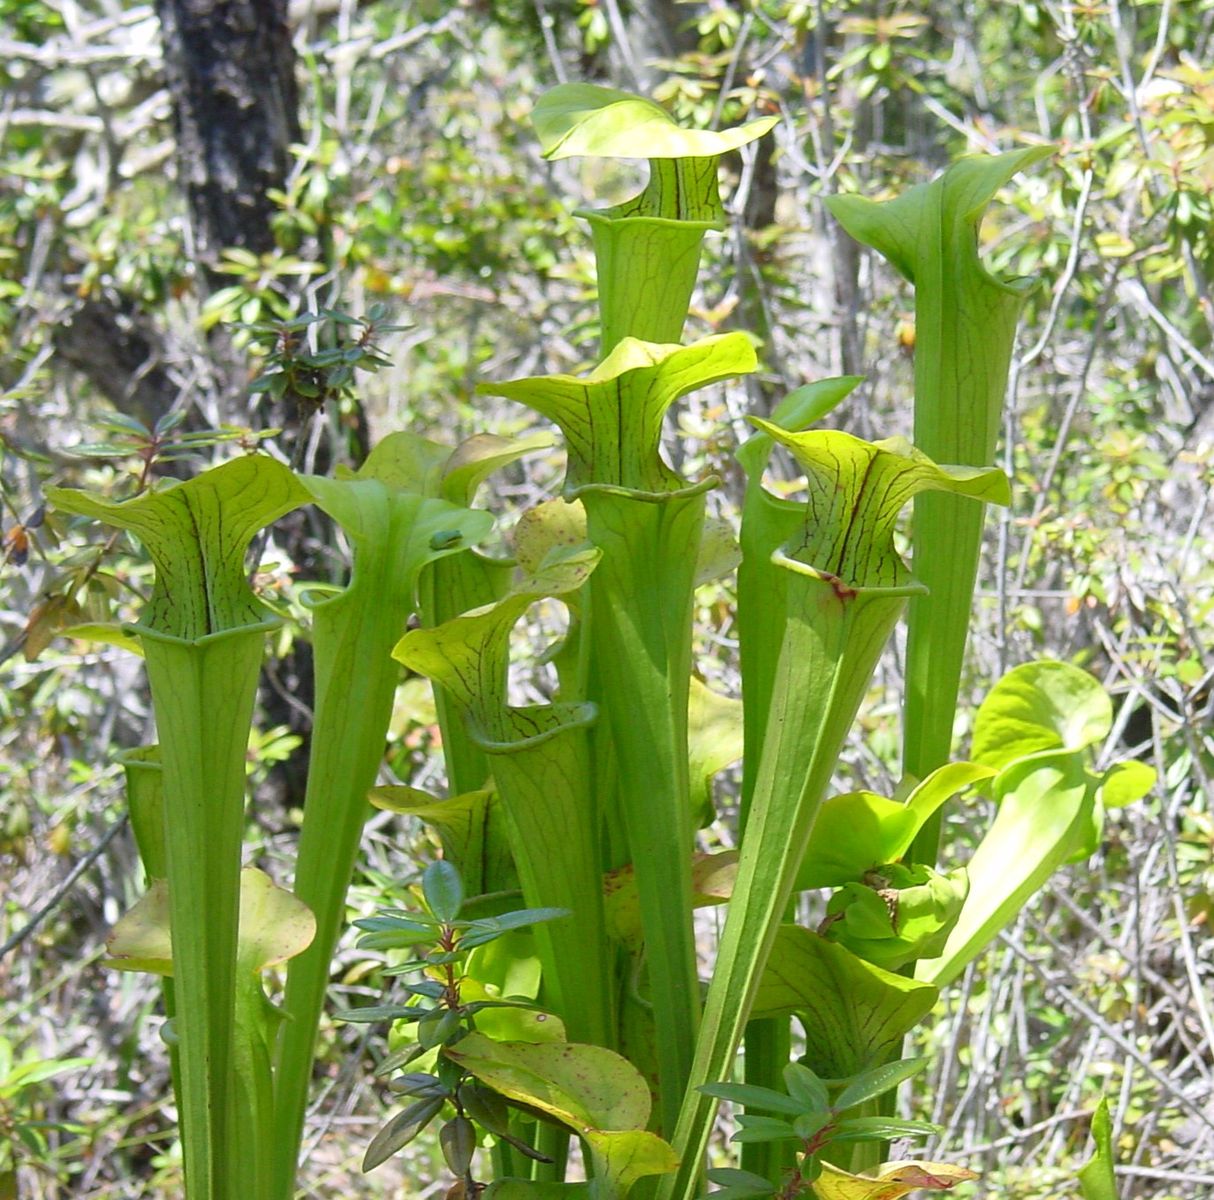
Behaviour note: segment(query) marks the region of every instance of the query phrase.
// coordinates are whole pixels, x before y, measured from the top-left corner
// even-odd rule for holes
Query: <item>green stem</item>
[[[693,838],[688,771],[687,717],[695,556],[686,549],[699,546],[704,514],[704,492],[643,499],[591,487],[583,493],[590,539],[604,554],[589,583],[591,653],[605,733],[609,733],[618,767],[618,801],[640,900],[649,981],[657,1030],[660,1128],[671,1130],[689,1074],[699,1019],[699,990],[692,918],[691,857]]]
[[[366,799],[381,760],[400,666],[389,655],[403,627],[405,619],[373,620],[362,604],[355,615],[365,618],[348,623],[342,618],[349,609],[344,596],[316,607],[314,638],[317,699],[303,823],[298,846],[294,892],[315,914],[318,926],[312,945],[289,964],[284,1006],[289,1018],[278,1044],[275,1083],[278,1107],[277,1162],[280,1195],[286,1200],[293,1194],[295,1172],[303,1131],[318,1026],[328,984],[332,955],[344,920],[345,902],[364,823],[371,810]]]
[[[543,989],[567,1026],[570,1039],[611,1047],[615,1040],[607,946],[600,896],[586,887],[586,881],[600,879],[598,845],[586,813],[590,811],[588,750],[585,727],[595,716],[592,705],[509,709],[512,738],[491,741],[473,731],[477,744],[488,756],[507,819],[514,856],[527,905],[568,907],[572,916],[536,926],[534,933],[544,966]]]
[[[117,755],[117,761],[123,766],[132,833],[149,882],[167,879],[168,870],[165,840],[163,769],[158,744],[129,749]],[[175,986],[172,977],[161,977],[161,987],[166,1019],[174,1022],[177,1010]],[[177,1046],[169,1046],[169,1056],[174,1095],[181,1094],[180,1062]]]
[[[532,1160],[532,1179],[536,1182],[562,1182],[565,1176],[570,1145],[570,1135],[568,1131],[545,1121],[538,1121],[536,1127],[534,1146],[536,1150],[553,1161],[543,1162]]]
[[[247,972],[237,980],[236,1006],[237,1010],[236,1033],[234,1044],[235,1112],[230,1164],[233,1194],[249,1200],[271,1200],[281,1192],[276,1183],[275,1083],[267,1027],[277,1027],[277,1014],[271,1015],[258,973]]]
[[[488,559],[480,555],[468,554],[431,563],[422,573],[420,584],[420,612],[424,626],[431,627],[478,607],[493,603],[505,595],[513,563]],[[455,796],[483,788],[490,771],[485,755],[470,737],[457,705],[453,705],[447,690],[436,684],[433,690],[448,784],[448,795]],[[504,881],[479,879],[461,864],[465,884],[470,894],[498,890]]]
[[[352,480],[303,479],[317,503],[342,524],[355,547],[352,578],[343,592],[314,605],[316,704],[311,758],[296,868],[295,893],[314,913],[317,931],[309,948],[290,962],[284,1005],[289,1018],[278,1046],[275,1069],[277,1124],[275,1159],[280,1197],[289,1200],[302,1136],[317,1030],[363,826],[371,810],[367,798],[382,758],[400,668],[390,654],[415,608],[419,573],[435,555],[456,553],[488,531],[490,518],[441,500],[425,498],[368,473]]]
[[[530,579],[497,604],[406,635],[393,652],[397,658],[447,691],[466,722],[471,740],[488,756],[508,825],[512,852],[528,905],[568,908],[571,917],[542,924],[534,931],[543,964],[545,990],[555,998],[572,1037],[609,1045],[614,1039],[611,986],[603,910],[597,816],[593,805],[585,727],[598,716],[593,705],[564,703],[513,708],[506,703],[510,631],[531,604],[542,597],[576,591],[593,569],[598,556],[588,548],[555,567],[544,580]]]
[[[191,644],[140,629],[160,738],[165,794],[168,802],[165,827],[181,1085],[180,1103],[186,1175],[191,1197],[219,1200],[239,1196],[229,1185],[225,1148],[229,1145],[236,958],[247,743],[267,624],[209,636]]]
[[[783,1069],[792,1058],[791,1028],[788,1017],[748,1021],[744,1033],[744,1079],[747,1084],[777,1089],[781,1087]],[[795,1144],[786,1142],[772,1143],[743,1143],[740,1167],[778,1184],[784,1171],[795,1165]]]
[[[767,731],[733,895],[707,998],[690,1088],[686,1095],[673,1142],[682,1162],[678,1171],[660,1181],[659,1197],[691,1200],[707,1143],[716,1101],[696,1091],[697,1085],[729,1078],[734,1056],[783,913],[791,897],[797,869],[839,753],[881,653],[912,588],[847,589],[797,562],[783,559],[794,579],[787,585],[787,620],[772,693],[773,719]]]

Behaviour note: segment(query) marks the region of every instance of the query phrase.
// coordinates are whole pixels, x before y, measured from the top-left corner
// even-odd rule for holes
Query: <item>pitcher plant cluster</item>
[[[1152,774],[1135,762],[1097,772],[1093,750],[1112,725],[1110,698],[1086,672],[1057,661],[1021,665],[994,686],[975,715],[968,760],[952,760],[954,718],[986,506],[1009,504],[1009,480],[992,464],[1017,316],[1029,282],[993,279],[978,258],[978,225],[998,190],[1050,148],[960,159],[939,178],[883,203],[843,194],[827,202],[835,220],[909,279],[916,299],[914,438],[871,442],[817,425],[860,381],[817,380],[791,393],[736,451],[747,484],[736,545],[705,509],[718,477],[686,478],[662,456],[662,423],[683,395],[757,370],[755,340],[739,331],[681,343],[705,234],[724,227],[719,157],[769,133],[774,117],[724,131],[684,130],[652,101],[591,85],[561,85],[537,103],[533,122],[546,157],[648,158],[649,183],[626,203],[580,211],[594,238],[602,328],[599,361],[589,372],[483,383],[478,391],[522,404],[560,430],[568,459],[562,492],[519,518],[508,561],[478,552],[494,522],[475,502],[482,482],[553,436],[510,440],[481,432],[453,449],[404,431],[386,436],[358,469],[323,479],[254,452],[122,502],[58,488],[56,507],[135,535],[155,562],[155,587],[125,640],[145,656],[160,744],[126,755],[132,825],[151,886],[111,936],[111,966],[161,974],[189,1200],[291,1200],[320,1022],[363,825],[374,804],[430,824],[443,852],[422,874],[422,905],[360,921],[363,947],[387,952],[405,1000],[339,1014],[344,1020],[390,1022],[392,1053],[377,1068],[402,1103],[370,1145],[365,1166],[381,1164],[434,1122],[459,1196],[503,1200],[748,1197],[884,1200],[974,1177],[963,1165],[885,1159],[888,1143],[932,1129],[892,1117],[891,1092],[924,1064],[901,1057],[904,1038],[1058,866],[1093,853],[1105,810],[1145,794]],[[299,506],[316,505],[343,530],[354,558],[347,586],[309,593],[316,699],[307,794],[291,892],[241,864],[246,801],[245,757],[266,636],[279,620],[251,589],[245,555],[261,529]],[[830,793],[836,764],[878,662],[905,614],[904,780],[894,796]],[[375,785],[402,666],[433,682],[448,793]],[[735,568],[742,697],[718,695],[698,680],[691,650],[696,589]],[[569,629],[548,654],[558,684],[549,702],[515,706],[508,695],[511,633],[540,603],[565,607]],[[994,818],[968,863],[937,863],[941,813],[978,795],[994,800]],[[700,853],[696,832],[713,822],[712,777],[742,761],[736,853]],[[740,1105],[741,1165],[705,1170],[719,1101]],[[693,912],[721,905],[724,926],[710,975],[701,979]],[[782,499],[764,483],[772,455],[788,455],[805,478],[805,500]],[[825,918],[813,929],[792,922],[799,892],[826,891]],[[1112,1188],[1107,1124],[1083,1188]],[[901,512],[913,502],[908,566],[894,543]]]

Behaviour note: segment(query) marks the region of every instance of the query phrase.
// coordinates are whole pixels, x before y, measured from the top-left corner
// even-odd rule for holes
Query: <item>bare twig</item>
[[[60,885],[35,912],[28,922],[0,946],[1,960],[30,937],[71,891],[79,879],[102,855],[114,839],[125,827],[128,821],[128,814],[124,813],[105,832],[99,841],[72,869]]]

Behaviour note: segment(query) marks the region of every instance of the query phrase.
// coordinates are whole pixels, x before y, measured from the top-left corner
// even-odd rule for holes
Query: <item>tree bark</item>
[[[290,166],[289,146],[300,139],[294,52],[289,34],[287,0],[155,0],[161,26],[166,76],[172,98],[179,180],[187,196],[197,259],[212,268],[224,247],[241,247],[261,254],[274,246],[270,220],[274,210],[266,191],[284,186]]]
[[[62,360],[79,372],[120,411],[133,415],[150,428],[167,412],[178,397],[178,390],[163,362],[161,338],[132,304],[114,303],[107,299],[87,299],[79,304],[52,332],[55,348]]]
[[[271,222],[275,209],[266,192],[285,188],[291,165],[290,145],[300,140],[295,60],[288,16],[289,0],[155,0],[163,45],[166,80],[172,100],[178,182],[187,200],[195,257],[214,285],[214,272],[224,248],[240,248],[259,254],[272,251],[275,243]],[[275,666],[272,678],[263,673],[262,703],[270,723],[285,725],[303,738],[303,746],[286,762],[276,765],[265,788],[286,807],[302,804],[312,699],[311,661],[305,646]],[[281,526],[285,549],[296,563],[315,557],[306,521],[297,519]]]

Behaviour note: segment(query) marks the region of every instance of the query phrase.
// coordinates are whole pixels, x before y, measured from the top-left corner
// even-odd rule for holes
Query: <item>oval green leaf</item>
[[[1026,755],[1057,750],[1080,751],[1106,738],[1112,726],[1112,703],[1106,691],[1089,673],[1067,663],[1047,660],[1018,665],[994,685],[980,707],[975,722],[971,757],[977,761],[999,769]]]

